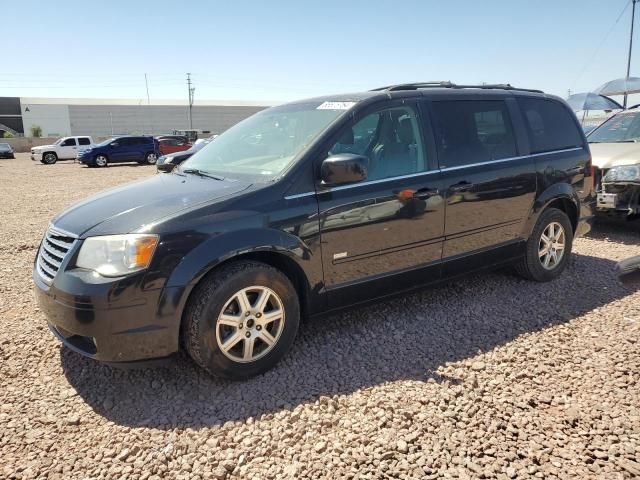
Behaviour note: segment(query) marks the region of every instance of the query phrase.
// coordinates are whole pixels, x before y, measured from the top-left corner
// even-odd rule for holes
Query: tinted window
[[[506,104],[502,101],[438,101],[433,103],[434,117],[434,126],[436,135],[440,168],[460,166],[517,156],[516,144]]]
[[[419,133],[419,124],[415,112],[412,108],[404,106],[385,110],[366,116],[344,131],[338,141],[329,151],[329,155],[341,153],[351,153],[365,156],[369,158],[368,175],[369,180],[380,179],[410,174],[424,171],[426,165],[423,145]]]
[[[61,143],[61,146],[65,147],[66,146],[75,146],[76,144],[76,142],[74,138],[68,138]]]
[[[519,98],[518,102],[523,112],[528,130],[531,146],[531,153],[537,153],[581,146],[583,141],[573,114],[564,106],[560,103],[555,101],[532,98]]]
[[[90,139],[85,137],[82,137],[78,139],[79,145],[89,145],[91,144]]]

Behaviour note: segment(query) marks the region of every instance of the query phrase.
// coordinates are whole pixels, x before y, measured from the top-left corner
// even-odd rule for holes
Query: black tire
[[[155,165],[157,161],[157,155],[153,152],[148,152],[145,156],[145,163],[149,165]]]
[[[252,377],[272,368],[290,349],[296,336],[300,320],[300,310],[297,292],[288,278],[280,271],[264,263],[252,261],[238,261],[222,267],[205,278],[196,288],[185,310],[182,323],[182,338],[187,351],[194,361],[213,376],[236,380]],[[261,286],[266,287],[275,293],[282,304],[284,313],[281,329],[272,347],[261,357],[245,363],[231,359],[221,349],[218,338],[219,328],[223,328],[218,323],[224,308],[238,292],[252,286]],[[242,338],[238,343],[242,342],[243,348],[246,340]],[[244,327],[246,332],[249,319]]]
[[[49,165],[54,164],[57,162],[58,158],[56,153],[54,152],[47,152],[42,155],[42,158],[41,163]]]
[[[108,158],[106,155],[100,154],[94,158],[94,165],[98,167],[107,167],[108,165]]]
[[[526,248],[525,255],[522,259],[516,266],[516,270],[518,274],[527,279],[542,282],[550,281],[558,277],[565,269],[570,259],[571,255],[573,239],[573,227],[566,213],[556,208],[549,208],[541,214],[529,238],[526,243]],[[540,251],[542,239],[542,235],[549,226],[554,223],[560,224],[564,231],[564,249],[561,257],[557,263],[549,268],[545,268],[541,259]]]

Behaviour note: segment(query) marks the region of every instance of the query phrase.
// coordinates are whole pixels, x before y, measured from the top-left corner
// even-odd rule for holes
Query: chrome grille
[[[77,237],[70,233],[62,231],[51,226],[44,236],[38,255],[36,263],[38,272],[40,276],[45,282],[49,283],[54,279],[64,260],[71,250],[77,241]]]

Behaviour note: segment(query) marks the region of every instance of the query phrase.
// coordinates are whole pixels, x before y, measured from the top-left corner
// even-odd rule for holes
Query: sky
[[[15,2],[1,0],[3,50],[0,71],[0,96],[34,97],[86,97],[146,99],[145,76],[146,72],[151,99],[187,99],[186,73],[190,71],[195,89],[194,100],[284,101],[319,95],[365,90],[390,84],[417,81],[448,80],[458,83],[509,83],[515,86],[537,88],[566,98],[569,89],[574,93],[592,90],[606,81],[625,76],[631,11],[630,0],[499,0],[417,1],[342,0],[218,1],[112,0],[100,3],[75,0]],[[631,75],[640,76],[640,36],[632,58]]]

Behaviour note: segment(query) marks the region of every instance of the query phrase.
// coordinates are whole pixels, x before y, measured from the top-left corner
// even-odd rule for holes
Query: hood
[[[222,181],[194,175],[158,174],[144,180],[127,184],[91,197],[67,209],[52,220],[52,224],[59,228],[83,237],[88,236],[131,233],[176,213],[218,201],[247,189],[251,184],[243,182],[226,180]]]
[[[592,164],[596,167],[602,169],[607,169],[615,166],[640,164],[640,143],[631,142],[625,143],[591,143],[589,146],[592,156]]]
[[[50,145],[43,145],[32,147],[31,151],[32,150],[35,151],[39,150],[52,149],[54,149],[56,146],[52,144]]]

